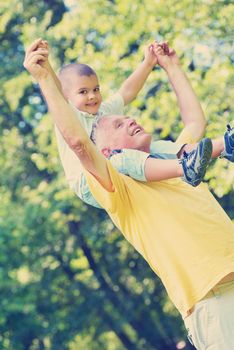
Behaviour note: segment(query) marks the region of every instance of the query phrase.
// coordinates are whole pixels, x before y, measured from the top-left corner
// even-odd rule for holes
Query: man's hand
[[[38,82],[42,79],[46,78],[47,77],[49,73],[48,66],[48,54],[49,54],[47,42],[42,40],[43,39],[38,39],[35,41],[27,48],[23,65],[28,71]]]
[[[158,64],[165,70],[166,70],[170,67],[175,65],[179,65],[180,64],[179,59],[175,51],[169,47],[167,42],[157,43],[156,41],[153,46],[153,49],[154,53],[157,58]]]

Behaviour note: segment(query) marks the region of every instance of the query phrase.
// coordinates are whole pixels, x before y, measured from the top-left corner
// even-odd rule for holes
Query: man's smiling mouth
[[[142,127],[138,126],[134,128],[132,132],[132,136],[136,135],[137,134],[143,130]]]

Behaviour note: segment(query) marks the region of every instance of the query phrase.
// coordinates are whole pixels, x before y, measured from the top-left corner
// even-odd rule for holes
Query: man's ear
[[[111,152],[110,148],[105,147],[105,148],[102,149],[101,152],[106,158],[110,158],[109,157],[111,153]]]

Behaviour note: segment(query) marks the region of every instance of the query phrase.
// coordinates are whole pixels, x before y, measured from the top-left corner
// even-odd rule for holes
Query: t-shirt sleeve
[[[154,154],[155,155],[159,157],[157,158],[168,159],[173,159],[177,158],[177,155],[183,146],[185,144],[178,143],[180,142],[175,142],[168,140],[159,140],[157,141],[153,141],[151,144],[150,149],[150,153]]]
[[[114,169],[110,161],[106,160],[108,170],[113,186],[114,190],[111,192],[105,189],[98,181],[93,175],[86,170],[84,170],[84,175],[86,178],[90,191],[95,199],[103,209],[110,213],[114,213],[119,206],[126,202],[126,189],[124,179],[124,175],[118,173],[116,169]]]
[[[151,154],[145,152],[133,149],[124,149],[116,152],[110,159],[111,164],[121,173],[129,176],[136,180],[141,181],[146,181],[145,172],[145,164],[146,160],[150,155]]]
[[[123,114],[124,106],[124,101],[122,96],[118,93],[115,94],[100,106],[101,110],[100,111],[102,115],[114,114],[121,115]]]

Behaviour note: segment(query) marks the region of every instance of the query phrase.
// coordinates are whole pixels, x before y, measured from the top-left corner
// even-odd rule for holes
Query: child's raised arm
[[[154,53],[153,48],[153,44],[151,44],[146,47],[145,52],[145,57],[143,61],[131,75],[126,79],[122,85],[119,90],[119,92],[122,96],[124,101],[125,106],[126,105],[132,101],[137,95],[142,88],[145,82],[153,68],[157,63],[157,58]]]

